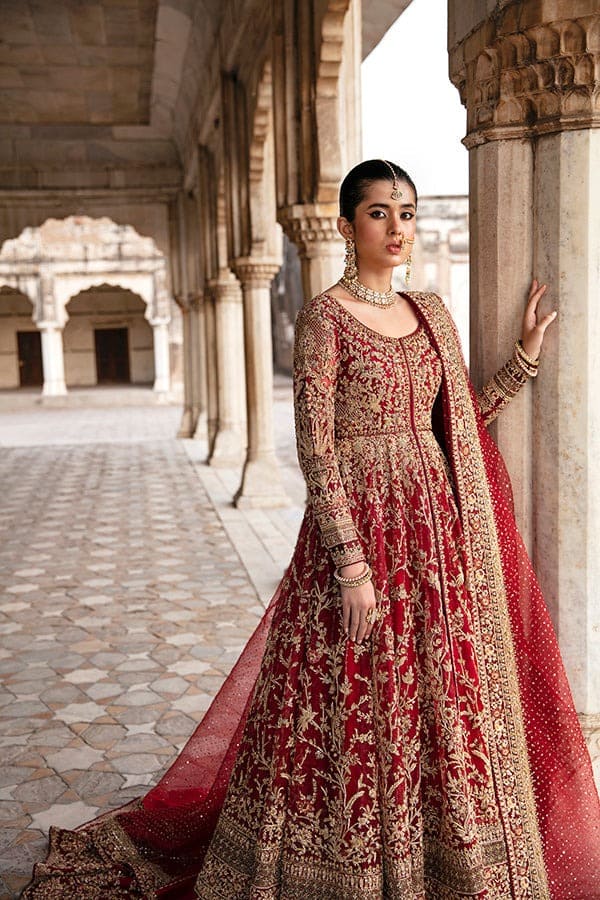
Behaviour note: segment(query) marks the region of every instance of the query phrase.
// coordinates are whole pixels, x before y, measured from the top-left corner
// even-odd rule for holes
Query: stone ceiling
[[[154,56],[154,43],[158,0],[94,0],[88,3],[77,0],[55,0],[51,2],[36,0],[0,0],[0,123],[33,124],[108,124],[131,125],[148,123]]]
[[[198,113],[197,100],[203,90],[214,96],[215,55],[219,54],[220,31],[223,21],[230,32],[237,22],[249,41],[258,22],[257,10],[269,9],[269,0],[0,0],[0,189],[64,189],[147,188],[170,191],[181,184],[181,162],[188,139],[188,132]],[[364,56],[371,50],[411,0],[363,0]]]

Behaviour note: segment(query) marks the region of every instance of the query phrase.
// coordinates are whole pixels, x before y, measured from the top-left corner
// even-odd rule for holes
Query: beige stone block
[[[4,64],[18,67],[32,65],[43,65],[45,61],[44,52],[43,48],[36,44],[22,43],[18,41],[12,41],[3,33],[3,38],[6,44],[3,44],[2,59]]]
[[[112,85],[112,74],[106,66],[81,66],[63,65],[53,67],[48,74],[51,81],[58,89],[77,92],[98,91],[110,92]]]
[[[24,87],[23,79],[18,68],[14,66],[0,65],[0,88],[20,88]]]
[[[68,11],[71,33],[78,43],[85,45],[102,45],[106,42],[105,21],[105,15],[102,3],[89,4],[76,4],[69,7]]]

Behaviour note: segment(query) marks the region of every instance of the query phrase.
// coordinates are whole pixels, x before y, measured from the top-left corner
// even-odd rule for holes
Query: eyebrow
[[[387,209],[391,208],[389,204],[385,203],[372,203],[367,207],[367,211],[375,207]],[[408,203],[400,204],[402,208],[416,208],[415,204],[411,202]]]

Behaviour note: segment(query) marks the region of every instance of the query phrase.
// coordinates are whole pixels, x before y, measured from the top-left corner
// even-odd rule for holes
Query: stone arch
[[[251,255],[256,256],[278,257],[280,253],[279,227],[276,220],[274,139],[272,80],[271,60],[267,59],[263,66],[256,93],[256,102],[250,129],[249,154],[249,194],[251,229]]]
[[[168,228],[165,215],[165,226],[161,228],[161,219],[156,214],[156,208],[148,210],[148,204],[142,203],[137,205],[114,203],[100,204],[92,198],[84,203],[76,198],[72,199],[62,196],[59,204],[39,204],[20,208],[17,215],[11,215],[11,230],[7,232],[3,230],[0,234],[0,245],[4,245],[7,241],[19,240],[27,229],[40,229],[50,220],[63,221],[89,218],[94,221],[107,219],[119,228],[132,228],[141,239],[153,241],[159,253],[168,254],[167,236]]]
[[[41,384],[43,379],[40,335],[35,323],[35,302],[22,287],[5,283],[5,279],[0,276],[0,389],[13,389],[23,386],[29,387]]]
[[[53,321],[60,325],[64,324],[64,308],[73,294],[116,278],[126,288],[140,294],[147,303],[147,318],[169,318],[169,300],[167,291],[166,260],[152,238],[141,236],[131,225],[121,225],[106,217],[95,219],[88,216],[70,216],[64,219],[47,218],[41,225],[26,227],[17,238],[6,240],[0,250],[0,278],[26,292],[34,300],[36,320]]]
[[[107,282],[85,288],[72,295],[65,307],[65,325],[63,334],[66,386],[91,386],[104,383],[150,384],[154,381],[153,335],[148,316],[148,304],[140,294],[120,284]]]
[[[154,278],[150,273],[139,276],[134,273],[112,272],[103,272],[100,276],[93,274],[68,274],[54,276],[54,289],[58,313],[60,322],[65,325],[69,318],[67,307],[77,296],[97,290],[102,290],[108,287],[129,292],[140,297],[145,306],[144,316],[150,323],[154,316]]]
[[[345,142],[340,129],[346,118],[339,113],[344,99],[342,95],[343,85],[342,73],[344,56],[348,49],[345,45],[347,34],[345,26],[346,16],[350,8],[350,0],[329,0],[321,26],[321,42],[319,54],[315,88],[315,102],[316,132],[318,144],[318,164],[319,182],[317,186],[317,201],[322,202],[335,202],[340,181],[349,163],[357,160],[346,160],[343,154]]]
[[[156,377],[155,389],[166,393],[170,388],[169,339],[167,330],[171,317],[171,309],[165,256],[150,237],[143,237],[130,225],[121,225],[107,217],[95,219],[88,216],[71,216],[64,219],[47,218],[40,226],[27,226],[17,238],[7,239],[0,250],[0,281],[24,291],[32,300],[34,307],[33,318],[41,330],[44,347],[44,364],[52,372],[44,382],[44,394],[64,394],[62,331],[68,319],[67,304],[78,293],[110,283],[139,295],[145,305],[145,318],[153,328]]]

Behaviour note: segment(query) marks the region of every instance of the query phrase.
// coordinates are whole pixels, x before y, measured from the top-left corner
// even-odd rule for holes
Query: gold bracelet
[[[524,349],[521,339],[518,339],[515,344],[515,348],[518,354],[522,359],[525,362],[529,365],[536,368],[539,366],[539,357],[535,359],[528,355]]]
[[[539,369],[537,365],[533,366],[529,364],[520,356],[518,351],[516,349],[512,359],[515,365],[519,370],[521,374],[524,378],[523,383],[525,383],[526,378],[533,378],[537,376]]]
[[[372,571],[370,566],[365,561],[365,568],[363,572],[357,576],[347,578],[342,575],[337,568],[334,571],[334,578],[341,586],[350,587],[356,587],[361,586],[369,581],[372,576]]]

